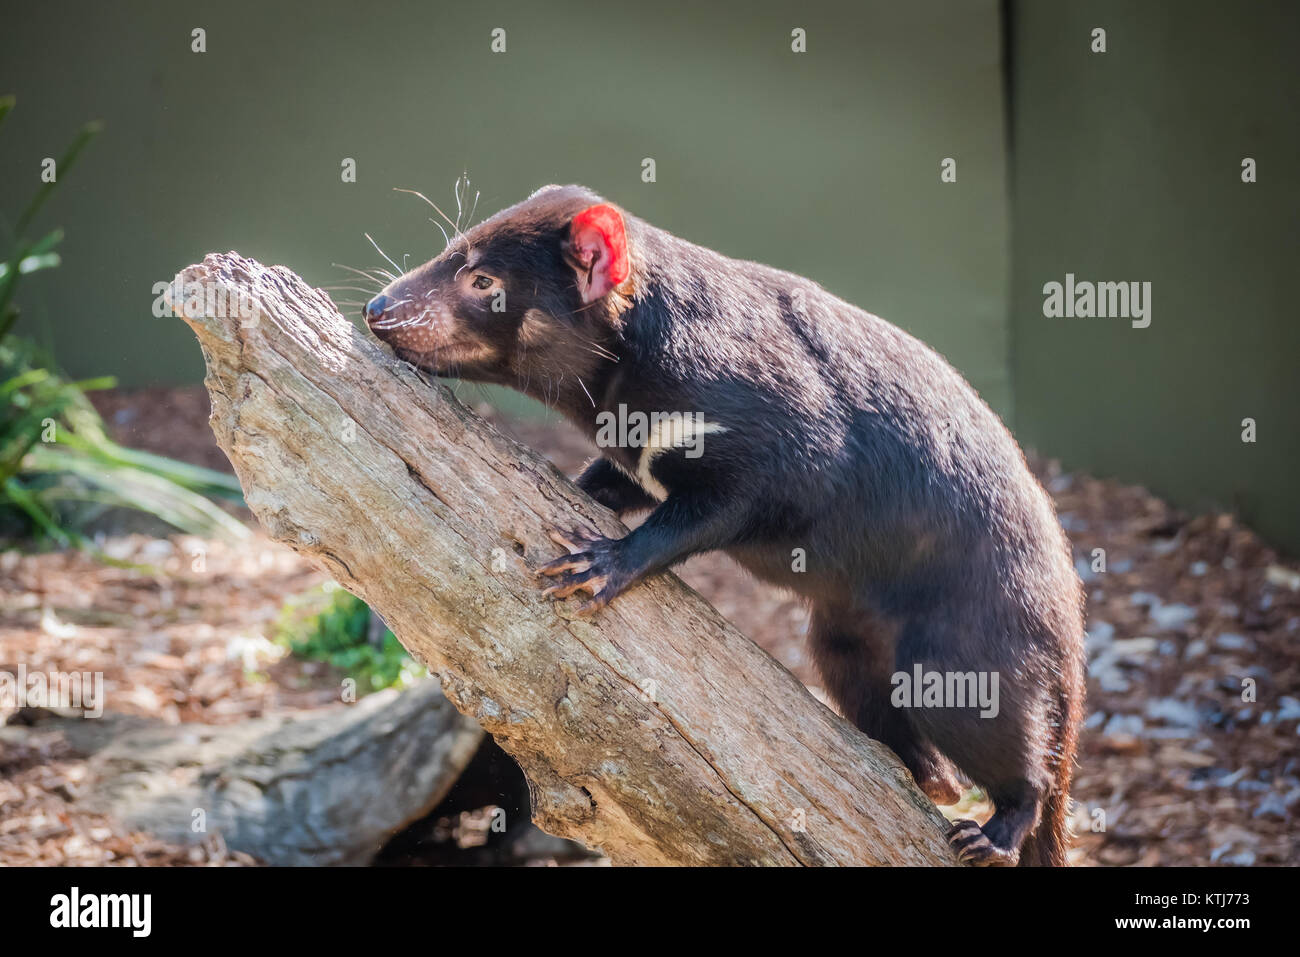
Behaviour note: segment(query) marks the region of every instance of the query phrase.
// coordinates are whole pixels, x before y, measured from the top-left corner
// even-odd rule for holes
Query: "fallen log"
[[[476,752],[483,735],[475,723],[452,708],[433,679],[401,692],[390,690],[370,695],[355,703],[222,725],[162,724],[106,713],[104,722],[49,715],[40,726],[58,725],[74,749],[90,756],[86,803],[89,809],[109,814],[130,830],[144,831],[173,844],[194,844],[218,835],[228,849],[245,852],[265,863],[283,866],[368,864],[393,834],[432,811],[449,792]]]
[[[634,588],[590,621],[577,618],[572,606],[543,600],[534,570],[557,554],[547,529],[577,526],[619,537],[626,529],[541,457],[504,436],[423,374],[398,360],[341,316],[330,299],[283,267],[267,267],[232,253],[211,255],[177,275],[172,307],[194,328],[205,356],[214,434],[239,476],[249,507],[273,537],[295,548],[378,611],[412,655],[440,678],[445,695],[517,760],[528,777],[534,820],[545,831],[601,849],[619,864],[952,864],[942,817],[894,755],[815,700],[798,681],[671,574]]]

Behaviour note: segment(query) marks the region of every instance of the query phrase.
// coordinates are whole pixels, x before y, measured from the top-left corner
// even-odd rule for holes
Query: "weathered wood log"
[[[391,690],[369,695],[356,703],[222,725],[174,725],[130,720],[87,721],[80,717],[63,720],[64,734],[75,749],[91,755],[87,806],[112,815],[129,829],[145,831],[174,844],[196,843],[218,833],[229,849],[245,852],[270,865],[366,865],[398,830],[431,812],[457,781],[483,739],[482,729],[451,706],[433,679],[401,692]],[[194,828],[201,811],[202,829]]]
[[[545,830],[603,850],[618,864],[949,864],[955,862],[942,836],[944,821],[895,756],[815,700],[798,681],[671,574],[630,590],[590,621],[540,597],[535,569],[557,554],[547,529],[575,525],[619,537],[626,529],[541,457],[499,433],[421,373],[398,360],[341,316],[330,299],[283,267],[268,267],[234,254],[212,255],[178,275],[174,308],[196,331],[206,360],[214,433],[238,474],[251,509],[273,537],[294,547],[377,610],[411,653],[437,674],[452,704],[475,719],[519,762],[530,782],[534,820]],[[221,305],[243,298],[250,310],[231,319]]]

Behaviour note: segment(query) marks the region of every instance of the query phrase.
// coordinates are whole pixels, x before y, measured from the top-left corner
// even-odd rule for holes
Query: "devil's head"
[[[457,234],[441,255],[394,280],[364,307],[363,314],[369,329],[404,359],[435,374],[525,387],[535,377],[580,373],[599,360],[605,343],[615,331],[631,285],[631,260],[626,223],[622,212],[585,188],[549,186],[464,233]]]

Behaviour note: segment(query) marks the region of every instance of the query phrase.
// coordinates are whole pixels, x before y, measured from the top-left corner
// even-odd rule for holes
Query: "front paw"
[[[543,597],[563,599],[579,592],[585,592],[591,599],[578,607],[578,614],[588,615],[602,608],[629,586],[630,578],[620,570],[618,559],[618,540],[576,532],[553,530],[548,535],[569,553],[539,568],[537,574],[556,580],[542,591]]]

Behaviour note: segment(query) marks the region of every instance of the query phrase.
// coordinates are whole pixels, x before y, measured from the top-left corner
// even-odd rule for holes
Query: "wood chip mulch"
[[[0,669],[15,674],[20,663],[30,672],[103,673],[105,707],[112,712],[175,722],[229,723],[278,711],[317,707],[339,700],[338,676],[324,665],[288,657],[270,640],[284,600],[324,581],[290,550],[257,535],[247,544],[229,545],[180,536],[165,540],[132,534],[103,541],[102,549],[118,566],[77,551],[25,554],[13,548],[0,554]],[[86,774],[85,757],[71,753],[58,736],[37,728],[25,736],[6,734],[0,741],[0,863],[226,863],[238,860],[217,844],[204,853],[125,836],[100,818],[85,819],[72,802]]]
[[[1075,863],[1084,865],[1177,864],[1300,864],[1300,562],[1279,555],[1228,515],[1185,516],[1141,489],[1061,471],[1043,462],[1039,474],[1054,497],[1088,589],[1089,700],[1076,780]],[[315,707],[337,700],[340,675],[322,665],[286,657],[270,640],[283,603],[325,580],[294,553],[258,534],[241,546],[130,534],[106,539],[101,546],[119,564],[106,564],[85,553],[0,552],[0,671],[103,671],[110,709],[169,722],[229,722],[282,710]],[[74,801],[86,778],[86,759],[56,735],[20,726],[22,715],[0,714],[0,794],[0,864],[248,864],[214,838],[200,848],[171,847],[81,810]],[[807,617],[795,600],[746,576],[718,555],[688,561],[682,577],[817,692],[817,676],[802,646]],[[97,399],[119,441],[212,466],[224,464],[206,428],[207,401],[200,388],[112,394]],[[583,438],[565,426],[533,424],[507,427],[572,475],[592,452]],[[1105,549],[1105,571],[1094,571],[1094,549]]]

